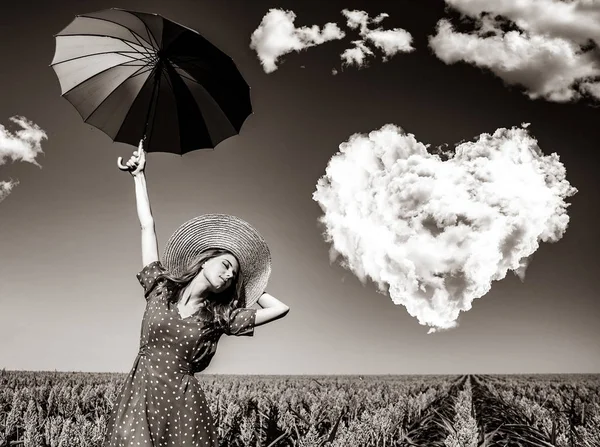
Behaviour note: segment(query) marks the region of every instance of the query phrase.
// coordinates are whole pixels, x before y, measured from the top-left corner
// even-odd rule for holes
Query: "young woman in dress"
[[[146,161],[145,152],[141,145],[125,165],[118,161],[119,168],[130,172],[134,179],[138,214],[141,226],[143,269],[136,275],[145,292],[146,306],[142,322],[139,352],[122,388],[109,420],[103,447],[145,447],[218,446],[217,433],[201,384],[193,375],[207,367],[216,351],[220,335],[252,336],[254,328],[285,316],[290,308],[264,291],[271,271],[271,258],[267,244],[257,231],[245,221],[230,215],[210,214],[199,216],[183,224],[167,242],[161,263],[159,259],[154,223],[147,192],[144,171]],[[257,302],[261,309],[250,308]]]

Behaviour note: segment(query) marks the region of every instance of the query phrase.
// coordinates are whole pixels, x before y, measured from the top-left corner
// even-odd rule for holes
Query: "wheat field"
[[[451,376],[222,376],[200,374],[196,377],[202,384],[216,422],[221,446],[242,447],[326,446],[337,447],[367,446],[398,447],[418,446],[437,447],[527,446],[538,447],[600,447],[600,375],[475,375]],[[125,374],[3,371],[0,375],[0,446],[49,447],[101,447],[109,414],[115,403]]]

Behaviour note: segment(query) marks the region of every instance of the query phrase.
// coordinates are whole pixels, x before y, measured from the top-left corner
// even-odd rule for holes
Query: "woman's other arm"
[[[118,165],[120,169],[129,171],[134,178],[137,211],[141,228],[142,256],[143,267],[155,261],[159,260],[158,251],[158,246],[154,221],[151,210],[144,171],[145,167],[145,152],[143,148],[143,141],[141,141],[139,146],[138,151],[134,151],[132,156],[124,166],[121,162],[121,156],[118,160]]]
[[[289,311],[289,307],[285,304],[274,297],[264,292],[259,299],[258,304],[263,308],[256,311],[255,326],[259,326],[284,317]]]

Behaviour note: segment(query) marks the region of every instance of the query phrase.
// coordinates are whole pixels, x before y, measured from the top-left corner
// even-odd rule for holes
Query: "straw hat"
[[[177,276],[181,274],[192,261],[203,251],[207,249],[224,249],[229,251],[238,259],[243,277],[243,288],[245,292],[245,306],[249,307],[256,303],[265,290],[271,271],[271,258],[270,251],[264,239],[249,223],[235,216],[224,214],[204,214],[186,222],[177,229],[168,241],[165,247],[163,257],[163,265],[172,274]]]

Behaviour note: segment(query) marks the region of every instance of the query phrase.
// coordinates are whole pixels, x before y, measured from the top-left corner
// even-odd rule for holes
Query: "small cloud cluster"
[[[39,167],[42,167],[36,162],[36,157],[43,152],[41,146],[41,140],[47,139],[47,135],[40,127],[21,116],[10,117],[11,121],[22,128],[13,133],[0,124],[0,166],[5,164],[9,160],[13,162],[20,161],[31,163]],[[9,181],[0,181],[0,202],[6,198],[7,196],[18,183],[17,181],[11,180]]]
[[[522,86],[531,99],[541,98],[556,102],[564,102],[577,100],[585,96],[600,100],[600,1],[574,0],[569,1],[545,0],[445,0],[448,5],[473,21],[476,28],[471,32],[458,32],[448,19],[438,21],[436,34],[430,37],[430,46],[437,57],[448,64],[464,62],[489,70],[508,84]]]
[[[325,175],[319,179],[313,197],[323,210],[324,238],[331,243],[332,260],[341,256],[343,265],[363,281],[371,279],[382,293],[388,293],[394,303],[403,305],[422,324],[430,327],[429,333],[456,327],[459,313],[470,310],[473,301],[489,292],[492,281],[502,280],[510,269],[523,280],[527,265],[541,242],[555,242],[561,239],[569,223],[566,199],[578,192],[566,179],[566,171],[557,154],[545,155],[525,127],[497,130],[492,134],[482,134],[475,141],[460,143],[453,152],[440,148],[446,160],[438,154],[428,152],[427,146],[395,125],[389,124],[367,135],[355,134],[339,146],[340,150],[328,163]]]
[[[374,18],[370,19],[368,14],[364,11],[344,9],[342,12],[347,20],[347,26],[352,29],[358,29],[362,40],[353,41],[354,47],[345,50],[341,55],[344,66],[355,65],[359,67],[365,67],[366,57],[375,55],[372,50],[366,45],[369,43],[383,52],[383,62],[387,61],[392,56],[400,52],[410,52],[414,50],[412,46],[412,35],[406,30],[399,28],[385,30],[380,27],[373,29],[369,29],[369,24],[378,24],[385,18],[390,15],[383,13]]]
[[[294,24],[296,17],[295,12],[278,9],[270,9],[251,36],[250,48],[255,50],[265,72],[270,73],[276,70],[279,59],[283,56],[294,51],[298,52],[330,41],[343,39],[346,35],[337,24],[331,22],[324,25],[322,29],[318,26],[296,28]],[[359,31],[361,39],[352,42],[354,46],[345,50],[340,56],[344,66],[354,65],[360,67],[365,67],[367,58],[376,55],[369,45],[378,49],[383,53],[383,61],[387,61],[392,56],[400,52],[408,52],[413,51],[411,34],[405,30],[398,28],[385,30],[381,28],[369,29],[369,24],[378,24],[389,15],[384,13],[372,19],[365,11],[343,9],[342,13],[346,18],[348,28]],[[338,72],[334,68],[333,75]]]

